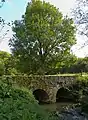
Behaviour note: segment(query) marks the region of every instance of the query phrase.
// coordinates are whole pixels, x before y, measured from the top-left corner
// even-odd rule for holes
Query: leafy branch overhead
[[[8,22],[4,22],[6,21],[1,17],[0,18],[0,43],[7,38],[9,38],[8,33],[10,31],[12,23]]]
[[[78,33],[86,38],[86,41],[83,41],[83,45],[80,47],[82,48],[88,45],[88,0],[76,0],[75,6],[72,12],[73,13],[73,17],[76,25],[77,25]]]
[[[1,0],[0,3],[0,9],[2,7],[5,1],[6,0]]]

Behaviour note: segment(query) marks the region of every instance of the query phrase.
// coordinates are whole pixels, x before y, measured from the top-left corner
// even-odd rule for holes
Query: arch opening
[[[48,102],[49,97],[46,91],[45,91],[41,89],[38,89],[34,91],[33,94],[35,98],[35,99],[39,101],[39,104],[46,103]]]
[[[64,88],[60,88],[57,92],[56,97],[56,102],[72,102],[71,95],[70,91],[68,89]]]

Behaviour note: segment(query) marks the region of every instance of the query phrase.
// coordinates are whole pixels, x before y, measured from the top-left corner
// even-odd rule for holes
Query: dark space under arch
[[[35,99],[39,101],[39,103],[46,103],[49,98],[49,97],[46,91],[45,91],[41,89],[38,89],[34,91],[33,94],[35,98]]]
[[[65,88],[61,87],[63,88],[61,88],[57,91],[56,98],[56,102],[68,102],[72,101],[71,94],[69,90]]]

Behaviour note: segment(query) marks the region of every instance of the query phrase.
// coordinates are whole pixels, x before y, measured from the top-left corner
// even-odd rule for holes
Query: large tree
[[[43,2],[39,0],[33,0],[29,3],[28,4],[26,10],[25,15],[23,15],[22,20],[16,20],[14,23],[13,31],[14,33],[13,37],[10,41],[10,45],[13,53],[15,56],[19,58],[19,64],[22,71],[30,74],[32,73],[33,74],[45,74],[51,67],[56,65],[58,61],[61,61],[64,55],[68,54],[70,53],[70,49],[75,42],[75,27],[71,18],[70,20],[67,16],[65,17],[62,16],[61,12],[59,12],[59,9],[58,9],[52,5],[43,1]]]

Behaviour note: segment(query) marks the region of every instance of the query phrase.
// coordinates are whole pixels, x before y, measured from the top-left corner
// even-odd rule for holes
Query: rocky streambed
[[[60,119],[61,120],[88,120],[88,115],[87,114],[82,112],[80,109],[81,108],[76,108],[74,109],[70,108],[72,109],[62,111],[59,113],[60,112],[56,112],[56,115],[58,115]]]
[[[88,114],[87,114],[83,112],[82,112],[80,107],[76,107],[78,108],[69,108],[71,109],[67,108],[66,108],[59,112],[60,111],[52,112],[53,116],[57,119],[54,120],[88,120]]]
[[[72,105],[63,107],[60,111],[60,109],[56,109],[55,111],[50,112],[50,119],[48,120],[88,120],[88,114],[83,112],[81,109],[81,106],[78,104],[74,105]]]

